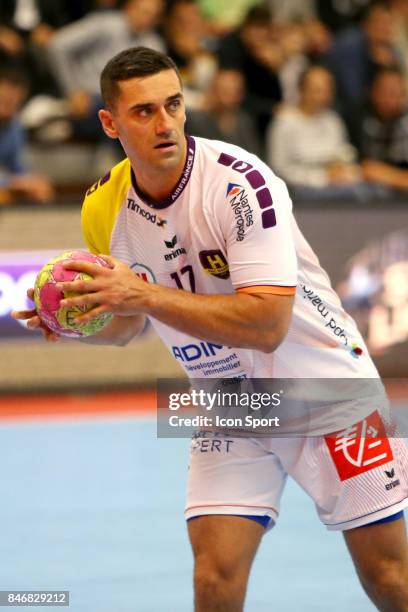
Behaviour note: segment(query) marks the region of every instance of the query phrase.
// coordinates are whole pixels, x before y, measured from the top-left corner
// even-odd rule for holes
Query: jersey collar
[[[159,202],[149,199],[147,195],[141,191],[137,183],[133,169],[131,169],[131,179],[133,188],[140,199],[147,205],[152,208],[158,209],[162,209],[166,208],[175,202],[184,190],[188,183],[192,172],[195,157],[196,145],[194,138],[190,136],[186,136],[187,144],[187,152],[185,164],[182,172],[179,181],[170,195],[164,200]]]

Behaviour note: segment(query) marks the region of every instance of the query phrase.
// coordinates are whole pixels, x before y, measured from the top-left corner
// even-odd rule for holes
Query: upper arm
[[[249,168],[249,172],[240,175],[231,168],[226,196],[220,193],[216,206],[217,222],[222,229],[232,285],[236,291],[245,291],[251,293],[265,293],[279,295],[290,295],[295,293],[297,282],[297,259],[292,228],[291,202],[285,184],[279,179],[263,164],[258,164],[257,170]]]

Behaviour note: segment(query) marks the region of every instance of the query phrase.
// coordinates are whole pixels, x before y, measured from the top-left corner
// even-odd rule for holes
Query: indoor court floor
[[[0,399],[0,590],[70,590],[70,612],[192,612],[192,558],[183,517],[184,491],[186,481],[188,439],[157,439],[153,393],[99,395],[95,397],[47,396],[43,398],[13,397]],[[245,610],[251,612],[368,612],[374,610],[358,584],[340,533],[329,532],[319,523],[312,501],[290,480],[284,494],[279,523],[265,538],[254,564]],[[22,611],[35,608],[19,607]]]

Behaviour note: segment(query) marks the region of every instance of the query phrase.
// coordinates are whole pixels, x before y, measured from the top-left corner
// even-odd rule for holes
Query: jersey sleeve
[[[130,184],[130,166],[128,160],[125,159],[116,166],[102,178],[89,188],[85,196],[82,208],[81,217],[82,232],[84,241],[87,247],[92,253],[109,255],[112,231],[120,208],[126,200],[126,194]]]
[[[259,162],[256,168],[241,174],[232,168],[228,172],[229,179],[224,183],[225,189],[224,193],[219,192],[215,205],[215,214],[222,229],[231,281],[236,291],[252,293],[270,293],[280,295],[290,295],[295,293],[297,281],[297,259],[292,228],[292,204],[285,183],[274,175],[267,166]]]

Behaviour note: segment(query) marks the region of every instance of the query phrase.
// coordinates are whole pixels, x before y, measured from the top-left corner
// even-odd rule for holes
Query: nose
[[[158,109],[156,121],[156,135],[169,135],[172,129],[171,123],[171,119],[165,107]]]

